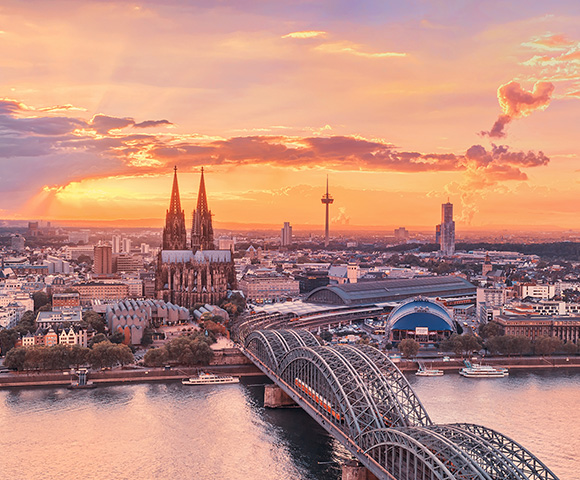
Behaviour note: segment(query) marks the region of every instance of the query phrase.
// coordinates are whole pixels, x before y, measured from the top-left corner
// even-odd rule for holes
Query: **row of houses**
[[[69,346],[78,345],[82,347],[87,347],[90,340],[94,336],[95,332],[92,328],[83,328],[71,326],[69,327],[61,327],[56,326],[47,328],[39,327],[34,333],[28,332],[17,341],[15,346],[31,347],[34,346],[45,346],[50,347],[58,344],[69,345]]]

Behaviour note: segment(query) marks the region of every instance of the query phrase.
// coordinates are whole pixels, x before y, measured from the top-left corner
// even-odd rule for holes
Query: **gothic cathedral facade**
[[[185,216],[181,206],[177,177],[177,168],[175,168],[170,204],[166,214],[166,222],[163,232],[162,249],[158,254],[155,287],[156,298],[181,306],[190,308],[197,304],[219,304],[227,295],[229,289],[236,289],[236,278],[232,252],[228,250],[215,250],[213,234],[212,215],[208,207],[204,178],[203,167],[201,173],[201,179],[197,202],[193,215],[190,249],[187,249],[187,237],[185,225]]]

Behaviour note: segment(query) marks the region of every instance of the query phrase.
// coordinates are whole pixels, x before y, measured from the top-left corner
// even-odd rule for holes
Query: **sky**
[[[432,227],[440,221],[442,202],[452,201],[458,230],[474,228],[548,226],[566,229],[580,229],[580,5],[577,0],[529,1],[424,1],[206,0],[84,1],[2,0],[0,8],[0,219],[89,220],[163,219],[169,203],[174,165],[178,167],[180,189],[188,225],[191,221],[202,165],[215,224],[321,225],[325,216],[321,201],[328,175],[332,196],[331,217],[333,226]]]

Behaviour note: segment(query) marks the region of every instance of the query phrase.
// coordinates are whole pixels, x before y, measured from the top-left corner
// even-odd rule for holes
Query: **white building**
[[[68,237],[68,239],[69,243],[73,243],[77,244],[81,242],[84,244],[88,244],[89,240],[90,230],[84,229],[82,230],[71,232],[69,232]]]
[[[236,241],[235,237],[231,238],[224,237],[220,237],[218,240],[218,249],[221,250],[230,250],[233,252],[235,251],[235,247]]]
[[[68,260],[77,260],[81,256],[87,256],[94,260],[94,245],[85,245],[81,246],[69,246],[65,247],[65,258]]]
[[[16,326],[20,320],[23,312],[24,314],[24,308],[16,306],[2,306],[0,309],[0,327],[8,329]]]
[[[38,312],[36,319],[37,326],[44,328],[63,323],[77,324],[82,321],[82,313],[80,309],[71,309],[69,310]]]
[[[113,235],[112,238],[112,252],[113,254],[117,254],[121,253],[121,236],[119,235]]]
[[[53,256],[48,255],[46,259],[42,264],[48,266],[48,274],[69,274],[73,272],[73,268],[71,267],[70,263],[63,259]]]
[[[518,287],[518,294],[521,299],[528,297],[533,298],[549,299],[554,297],[556,293],[556,286],[552,284],[539,284],[535,285],[529,284],[519,284]]]
[[[338,284],[353,283],[357,283],[360,276],[360,269],[359,265],[353,264],[346,265],[334,265],[330,267],[328,273],[330,284]]]
[[[239,287],[249,301],[260,303],[279,300],[299,295],[299,281],[285,275],[277,273],[273,271],[250,273],[245,274],[239,282]]]
[[[131,253],[132,243],[131,239],[127,238],[125,238],[122,240],[121,247],[121,251],[125,253]]]
[[[122,283],[126,284],[129,288],[128,296],[132,298],[139,298],[143,297],[143,280],[136,278],[130,278],[121,280]]]

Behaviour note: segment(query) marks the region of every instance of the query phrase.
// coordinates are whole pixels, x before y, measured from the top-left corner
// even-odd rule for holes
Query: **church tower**
[[[212,220],[211,212],[208,208],[208,205],[204,180],[204,171],[202,166],[201,173],[201,178],[196,209],[194,209],[193,218],[191,240],[191,248],[193,252],[197,252],[199,250],[214,250],[214,244]]]
[[[163,241],[162,250],[186,250],[187,248],[185,221],[184,211],[181,209],[181,205],[177,177],[177,167],[174,167],[174,178],[170,206],[166,213],[166,224],[163,231]]]

